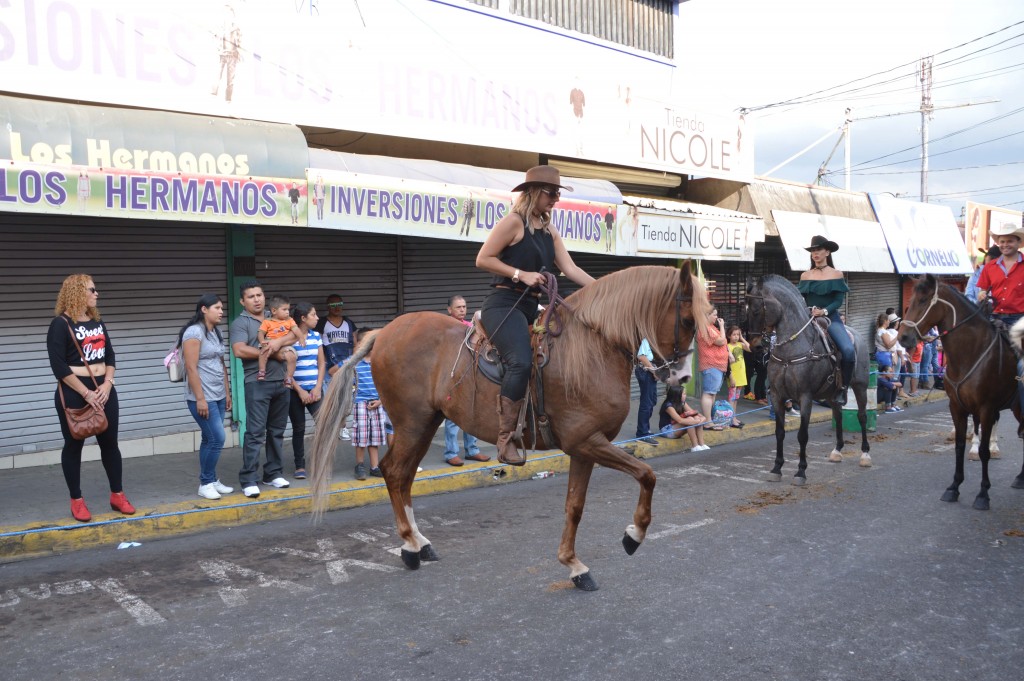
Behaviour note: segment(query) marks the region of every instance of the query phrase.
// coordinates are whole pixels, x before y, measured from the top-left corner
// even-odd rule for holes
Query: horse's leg
[[[558,560],[564,565],[570,568],[570,576],[575,586],[586,591],[593,591],[599,588],[590,575],[589,570],[577,557],[575,551],[575,541],[578,528],[583,512],[589,483],[593,469],[593,463],[578,457],[570,457],[570,463],[565,510],[566,518],[558,553]]]
[[[808,432],[812,406],[812,397],[810,393],[806,393],[801,396],[801,404],[800,427],[798,433],[798,440],[800,448],[798,468],[791,483],[796,486],[802,486],[806,484],[806,470],[807,466],[806,447],[809,437]]]
[[[570,477],[567,498],[567,517],[566,532],[560,546],[559,559],[571,569],[574,585],[585,590],[596,588],[586,567],[576,558],[574,546],[575,528],[581,515],[591,471],[594,464],[624,472],[634,477],[640,485],[641,491],[633,518],[633,523],[627,527],[622,541],[624,549],[630,554],[634,553],[644,539],[651,520],[651,505],[656,478],[650,466],[611,443],[600,434],[595,434],[579,445],[566,447],[565,451],[570,457]],[[581,574],[573,574],[582,568]],[[576,512],[571,509],[577,505]]]
[[[769,473],[767,477],[768,481],[775,482],[781,481],[781,471],[784,464],[785,415],[785,401],[777,391],[771,394],[772,405],[775,415],[775,431],[777,448],[774,466]]]
[[[830,401],[832,412],[833,421],[835,424],[835,446],[828,456],[828,461],[834,463],[843,462],[842,450],[844,445],[844,434],[842,420],[842,408],[838,405]]]
[[[1001,453],[999,447],[997,429],[999,421],[999,414],[997,414],[995,418],[994,424],[992,429],[989,450],[990,459],[1001,459]]]
[[[432,422],[424,426],[418,440],[411,440],[411,434],[415,429],[404,423],[396,429],[394,444],[379,464],[386,483],[395,518],[397,531],[402,540],[401,555],[404,564],[410,569],[418,569],[422,561],[435,561],[439,559],[430,542],[419,530],[414,518],[411,491],[417,468],[428,449],[433,436],[441,420],[438,414]]]
[[[973,425],[973,430],[971,436],[972,442],[968,458],[972,461],[976,461],[980,460],[979,452],[980,450],[979,423],[979,419],[977,415],[972,415]]]
[[[995,420],[987,410],[981,414],[980,421],[980,444],[979,452],[982,470],[982,477],[980,489],[973,504],[975,510],[990,510],[989,489],[991,485],[988,474],[988,466],[990,457],[989,444]]]
[[[966,447],[967,415],[959,410],[950,409],[955,431],[954,437],[955,445],[955,471],[953,483],[947,488],[940,499],[947,502],[956,502],[959,498],[959,487],[964,479],[964,456]]]
[[[861,455],[859,463],[860,467],[869,467],[873,464],[870,455],[870,445],[868,440],[867,427],[867,416],[866,412],[867,404],[867,384],[855,387],[858,406],[858,422],[860,426],[862,436]]]

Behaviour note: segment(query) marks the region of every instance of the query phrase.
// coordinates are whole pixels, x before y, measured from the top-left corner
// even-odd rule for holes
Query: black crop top
[[[115,366],[115,354],[103,321],[75,322],[63,314],[51,320],[47,335],[47,348],[50,365],[54,375],[59,381],[72,373],[71,366],[84,366],[82,359],[70,334],[68,324],[70,324],[89,364],[105,362],[109,366]]]
[[[554,261],[555,253],[553,238],[546,229],[538,229],[531,233],[528,228],[524,228],[524,238],[517,243],[506,246],[499,257],[502,262],[516,269],[531,272],[540,272],[542,268],[546,271],[555,273]],[[514,283],[511,278],[495,275],[490,286],[500,285],[522,291],[524,285]]]

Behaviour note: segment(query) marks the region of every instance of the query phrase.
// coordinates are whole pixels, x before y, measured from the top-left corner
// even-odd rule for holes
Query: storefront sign
[[[671,258],[694,258],[712,260],[753,261],[756,242],[764,240],[763,221],[757,217],[717,210],[713,207],[662,200],[655,200],[626,197],[627,205],[620,207],[618,255],[649,256]]]
[[[897,270],[900,274],[971,274],[972,268],[971,261],[952,212],[948,207],[899,199],[885,194],[868,194],[881,226]]]
[[[671,94],[678,85],[675,63],[552,26],[522,20],[506,10],[490,13],[448,3],[379,0],[365,2],[297,3],[244,1],[155,3],[130,0],[12,0],[0,3],[0,64],[5,92],[299,124],[393,136],[526,151],[656,170],[744,181],[754,177],[754,142],[740,114],[706,112],[692,101],[691,93]],[[288,177],[291,173],[253,171],[262,176]],[[151,138],[166,138],[161,128],[149,128]],[[124,148],[149,150],[147,145]]]
[[[95,168],[10,163],[0,168],[0,211],[42,213],[56,213],[112,217],[185,220],[265,224],[305,224],[304,186],[288,180],[260,178],[238,178],[198,175],[99,170]],[[293,187],[299,199],[293,216],[290,192]]]
[[[373,233],[383,233],[482,242],[502,217],[509,213],[514,196],[511,192],[482,188],[311,168],[309,172],[308,194],[311,206],[309,217],[309,226]],[[568,250],[582,252],[614,252],[608,240],[614,232],[607,226],[615,224],[616,205],[563,198],[552,210],[552,223],[559,233]]]
[[[7,160],[0,168],[0,210],[168,219],[207,220],[265,224],[296,224],[291,201],[298,194],[297,210],[304,211],[305,168],[309,154],[301,132],[292,126],[245,121],[232,121],[177,114],[82,106],[0,96],[0,159]]]

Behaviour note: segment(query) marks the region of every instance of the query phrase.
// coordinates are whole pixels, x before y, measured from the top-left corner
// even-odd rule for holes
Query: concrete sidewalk
[[[195,452],[124,459],[123,466],[124,489],[138,513],[126,517],[109,509],[106,477],[99,460],[82,463],[82,490],[94,518],[90,523],[79,523],[72,518],[60,465],[14,469],[0,472],[0,494],[3,500],[0,522],[0,562],[100,546],[114,546],[123,541],[144,541],[168,536],[281,518],[310,512],[307,480],[293,480],[290,441],[285,443],[285,475],[292,487],[280,490],[262,486],[259,499],[248,499],[242,495],[236,475],[241,463],[241,448],[224,449],[218,468],[222,481],[236,490],[214,502],[198,497],[198,456]],[[434,438],[412,490],[418,496],[525,480],[542,471],[566,472],[569,458],[560,451],[532,453],[526,466],[516,468],[497,463],[494,446],[481,442],[481,451],[493,460],[454,468],[443,461],[444,435],[442,427]],[[388,501],[383,479],[354,480],[354,454],[351,442],[339,440],[330,506],[332,510]],[[746,427],[704,434],[709,446],[772,435],[775,431],[766,407],[741,399],[737,410]],[[658,447],[634,441],[637,405],[634,401],[616,443],[642,458],[689,452],[688,437],[674,440],[658,438]],[[813,406],[812,423],[829,420],[830,411],[817,405]],[[945,393],[933,392],[910,402],[945,400]],[[787,430],[797,429],[800,419],[787,417]],[[650,426],[658,425],[656,412]]]

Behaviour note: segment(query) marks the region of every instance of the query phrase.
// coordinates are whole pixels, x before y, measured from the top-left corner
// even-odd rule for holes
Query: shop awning
[[[309,148],[309,168],[340,171],[409,180],[494,190],[507,192],[523,181],[524,172],[479,167],[431,160],[409,159],[370,155],[363,155]],[[573,187],[574,192],[563,194],[563,198],[607,204],[620,204],[623,196],[613,183],[603,180],[562,177],[563,184]]]
[[[800,212],[773,210],[771,213],[784,246],[792,270],[806,269],[809,265],[809,255],[806,249],[814,235],[823,235],[841,247],[832,256],[836,268],[845,272],[867,272],[892,273],[894,268],[881,227],[878,222]]]
[[[973,270],[970,256],[951,210],[945,206],[898,199],[888,194],[870,194],[870,200],[876,212],[898,272],[902,274],[934,274],[947,275],[970,274]]]
[[[755,215],[702,204],[624,195],[625,213],[620,210],[620,219],[624,218],[629,238],[624,246],[634,248],[630,255],[672,258],[696,258],[708,260],[754,261],[755,243],[765,241],[764,220]]]

